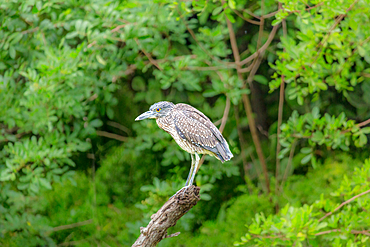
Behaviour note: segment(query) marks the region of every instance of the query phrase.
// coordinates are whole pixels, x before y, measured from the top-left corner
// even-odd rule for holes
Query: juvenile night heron
[[[152,105],[149,110],[136,118],[135,121],[142,120],[148,118],[155,118],[158,126],[170,134],[175,140],[180,147],[191,155],[191,168],[186,182],[185,187],[191,186],[193,183],[195,175],[199,168],[199,163],[200,159],[198,154],[208,154],[217,158],[222,162],[230,160],[233,156],[226,141],[220,132],[210,120],[200,111],[189,105],[181,103],[175,105],[172,102],[162,101]]]

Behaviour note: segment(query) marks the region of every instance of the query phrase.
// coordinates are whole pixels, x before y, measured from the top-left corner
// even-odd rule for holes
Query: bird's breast
[[[173,121],[171,118],[167,117],[163,117],[161,118],[157,118],[156,121],[158,126],[165,131],[173,136],[173,135],[176,131],[174,126]]]
[[[194,145],[193,145],[185,139],[181,138],[176,129],[172,118],[167,117],[163,117],[161,118],[157,118],[156,121],[158,126],[165,131],[170,134],[179,146],[184,150],[190,153],[199,152],[202,150],[198,147]]]

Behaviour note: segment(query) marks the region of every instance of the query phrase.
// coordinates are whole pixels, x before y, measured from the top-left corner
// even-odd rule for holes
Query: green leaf
[[[44,178],[40,178],[38,179],[40,184],[40,185],[50,190],[52,189],[50,182],[46,179]]]
[[[96,128],[98,128],[102,126],[103,124],[102,120],[98,119],[93,119],[95,120],[90,121],[90,125]]]
[[[360,56],[363,57],[366,55],[366,51],[362,46],[358,46],[357,48]]]
[[[71,39],[75,38],[78,34],[78,32],[74,31],[73,32],[67,33],[67,36],[66,34],[65,39]]]
[[[223,9],[223,7],[222,6],[218,6],[220,7],[216,7],[212,12],[213,17],[214,16],[219,14]]]
[[[100,55],[101,54],[97,54],[96,57],[97,61],[101,64],[105,66],[107,63]]]
[[[259,82],[259,83],[264,85],[268,85],[268,81],[267,78],[262,75],[255,75],[254,78],[255,81]]]
[[[35,4],[32,9],[32,14],[37,14],[39,11],[36,6]]]
[[[13,46],[10,46],[9,49],[9,55],[13,60],[15,58],[16,54],[16,52]]]
[[[311,160],[312,154],[310,154],[306,156],[301,160],[301,164],[306,164]]]
[[[323,142],[324,138],[324,136],[322,132],[321,131],[317,131],[313,133],[312,140],[319,143],[322,142]]]
[[[231,9],[235,9],[236,7],[236,5],[235,0],[228,0],[228,4]]]
[[[309,147],[305,147],[301,149],[300,152],[306,154],[308,154],[312,152],[312,149]]]
[[[231,13],[225,12],[227,18],[228,18],[231,23],[235,23],[235,19]]]
[[[276,19],[272,21],[272,26],[275,26],[279,24],[279,22],[280,24],[282,20],[280,20]]]
[[[365,134],[362,133],[359,137],[359,145],[360,147],[364,146],[367,142],[367,138]]]

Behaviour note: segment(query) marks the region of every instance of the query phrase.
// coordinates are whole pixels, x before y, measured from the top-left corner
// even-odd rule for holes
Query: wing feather
[[[229,149],[228,144],[214,124],[201,112],[195,108],[189,105],[185,104],[177,104],[174,109],[172,113],[174,122],[178,133],[182,138],[187,140],[198,147],[201,147],[212,152],[222,161],[228,160],[233,157],[233,156]]]

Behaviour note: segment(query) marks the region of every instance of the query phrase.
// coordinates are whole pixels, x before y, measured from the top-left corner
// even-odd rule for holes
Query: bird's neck
[[[172,127],[173,129],[172,124],[173,120],[171,116],[165,116],[163,117],[157,118],[156,121],[158,126],[162,129],[169,133],[173,132],[172,131]]]

